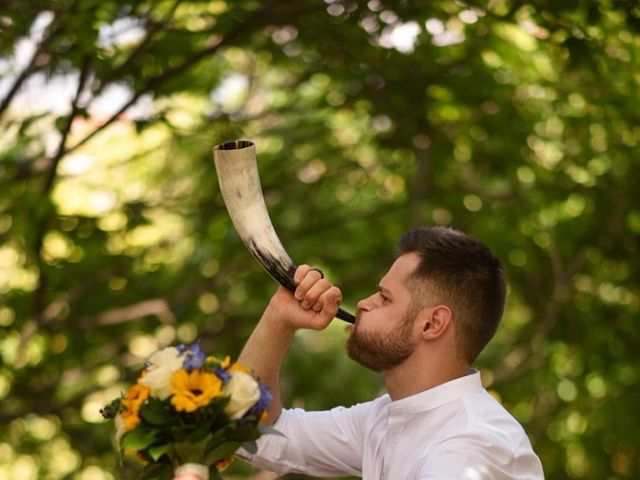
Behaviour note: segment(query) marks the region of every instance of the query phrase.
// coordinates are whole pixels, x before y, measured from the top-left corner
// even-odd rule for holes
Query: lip
[[[363,320],[363,318],[364,312],[361,310],[357,310],[355,315],[356,319],[355,323],[353,325],[355,330],[358,327]]]
[[[362,312],[359,310],[357,310],[355,316],[356,319],[354,323],[347,326],[346,325],[345,331],[350,334],[354,334],[358,327],[362,319]]]

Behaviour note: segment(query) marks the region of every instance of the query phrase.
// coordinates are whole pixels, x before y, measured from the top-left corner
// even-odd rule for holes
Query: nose
[[[372,308],[371,301],[373,295],[370,296],[364,299],[361,299],[357,304],[357,309],[359,310],[368,311]]]
[[[365,310],[365,299],[361,299],[363,300],[358,301],[357,306],[356,304],[357,310]]]

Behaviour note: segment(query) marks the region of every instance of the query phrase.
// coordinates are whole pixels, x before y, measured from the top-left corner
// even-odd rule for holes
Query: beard
[[[407,312],[399,328],[389,335],[369,332],[359,332],[355,325],[352,330],[346,345],[348,356],[365,367],[377,372],[388,370],[401,364],[413,353],[414,348],[410,340],[415,315],[411,312]]]

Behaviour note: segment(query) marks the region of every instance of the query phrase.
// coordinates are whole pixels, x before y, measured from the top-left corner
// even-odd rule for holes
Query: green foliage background
[[[249,138],[256,142],[263,188],[274,225],[294,260],[321,266],[343,289],[348,310],[372,290],[390,263],[397,235],[415,226],[449,224],[485,240],[503,260],[511,280],[508,307],[501,329],[478,363],[487,386],[525,426],[550,478],[621,479],[640,477],[640,394],[637,364],[640,207],[638,200],[640,123],[640,7],[631,0],[358,1],[3,0],[0,13],[0,477],[21,479],[129,479],[140,467],[128,461],[121,465],[111,442],[112,425],[102,423],[96,410],[133,380],[145,357],[159,346],[199,338],[210,353],[237,355],[275,287],[242,245],[232,227],[217,187],[210,147],[226,139]],[[338,321],[324,333],[299,332],[282,379],[287,404],[315,409],[367,400],[381,391],[380,379],[349,361],[343,353],[345,334]],[[237,462],[228,478],[271,478]],[[102,96],[115,88],[127,96]]]

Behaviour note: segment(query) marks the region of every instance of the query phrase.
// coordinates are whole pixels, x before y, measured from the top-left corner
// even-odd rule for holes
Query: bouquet
[[[246,367],[230,361],[229,356],[222,360],[206,356],[197,343],[164,348],[150,357],[135,384],[101,410],[103,417],[116,420],[116,440],[123,453],[136,455],[146,465],[139,480],[181,478],[192,480],[206,480],[210,478],[221,478],[220,473],[232,462],[234,452],[241,447],[254,454],[256,450],[256,440],[264,433],[277,433],[272,429],[258,425],[266,415],[266,408],[272,397],[267,387],[252,376]]]

